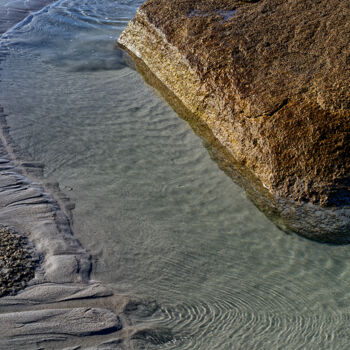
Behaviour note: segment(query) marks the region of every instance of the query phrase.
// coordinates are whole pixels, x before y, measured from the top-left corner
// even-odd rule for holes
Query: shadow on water
[[[162,86],[158,87],[164,97],[201,138],[208,152],[186,124],[162,101],[152,94],[136,72],[121,67],[136,65],[132,60],[113,48],[116,33],[122,30],[134,12],[129,9],[122,17],[121,3],[133,2],[118,0],[107,7],[106,1],[99,1],[98,21],[103,21],[106,13],[119,13],[113,21],[115,27],[88,30],[84,21],[78,26],[81,11],[61,7],[34,21],[30,27],[33,32],[12,37],[16,47],[4,64],[4,96],[2,104],[10,111],[8,121],[13,139],[47,167],[46,179],[59,181],[76,203],[74,215],[74,232],[94,257],[94,278],[104,281],[124,293],[133,293],[147,301],[128,303],[124,316],[131,319],[134,330],[131,336],[137,349],[172,349],[176,350],[237,349],[346,349],[350,338],[347,324],[350,313],[350,263],[348,247],[334,247],[300,239],[295,235],[285,236],[252,205],[251,200],[272,220],[280,226],[278,213],[265,189],[221,147],[207,128],[197,123],[178,100]],[[148,83],[157,87],[157,83],[145,70],[143,74]],[[89,9],[93,1],[77,2],[75,6]],[[230,177],[226,177],[208,157],[207,152]],[[231,182],[231,178],[247,191],[248,201],[243,191]],[[36,44],[41,56],[30,57]]]
[[[286,272],[275,279],[269,287],[263,282],[255,282],[250,285],[244,278],[239,281],[240,287],[236,287],[230,284],[230,291],[226,294],[227,299],[213,300],[209,303],[199,297],[189,302],[171,303],[162,303],[155,313],[154,317],[158,326],[154,330],[138,332],[133,338],[142,349],[144,342],[170,349],[213,348],[228,349],[227,344],[231,343],[232,349],[239,348],[255,349],[280,348],[276,345],[285,344],[287,348],[307,348],[306,344],[311,344],[310,349],[316,346],[323,348],[315,339],[326,337],[327,330],[324,324],[341,326],[348,315],[339,313],[321,312],[322,304],[314,299],[317,311],[297,312],[299,305],[295,304],[290,313],[285,313],[284,306],[278,302],[278,312],[266,311],[262,305],[267,305],[269,296],[274,300],[267,309],[283,295],[282,299],[292,290],[293,298],[297,297],[301,306],[305,297],[304,290],[309,283],[304,276],[300,281],[295,274],[293,278]],[[307,251],[312,244],[321,256],[325,250],[342,250],[341,245],[349,244],[349,237],[339,236],[331,242],[313,242],[298,232],[289,229],[280,215],[280,207],[290,205],[285,203],[278,203],[249,170],[237,162],[227,150],[221,145],[207,126],[199,121],[165,85],[153,74],[141,60],[126,51],[124,57],[126,64],[133,69],[137,70],[157,95],[161,95],[182,119],[186,121],[201,139],[211,158],[230,179],[245,190],[247,196],[264,215],[287,234],[296,234],[302,238],[300,246]],[[301,274],[308,274],[311,270],[302,258],[300,266],[295,260]],[[225,330],[225,341],[218,338],[209,345],[212,334]],[[330,292],[327,302],[338,302],[337,297],[332,298],[332,289],[327,289],[326,295]],[[320,268],[321,274],[327,273],[327,267]],[[248,340],[250,336],[258,341],[254,344]],[[297,334],[303,334],[303,340],[297,338]],[[317,288],[312,287],[312,294],[316,292]],[[282,266],[285,262],[274,261]],[[325,263],[324,256],[319,262]],[[298,285],[299,291],[293,290]],[[240,260],[238,266],[243,265]],[[249,302],[249,295],[253,296]],[[344,335],[344,340],[349,336]],[[276,251],[276,256],[280,253]],[[235,278],[230,276],[230,280]]]
[[[330,213],[322,213],[324,208],[307,203],[298,203],[280,198],[275,198],[262,184],[250,170],[236,160],[232,155],[217,139],[207,125],[189,110],[176,95],[153,74],[144,62],[127,49],[117,44],[116,47],[117,56],[120,56],[120,51],[123,51],[124,60],[129,67],[139,72],[144,79],[146,83],[152,87],[156,94],[161,96],[175,111],[180,117],[188,123],[196,135],[200,137],[211,158],[215,161],[219,168],[237,184],[245,190],[247,196],[261,212],[279,228],[287,234],[296,234],[304,238],[314,240],[322,244],[337,245],[345,245],[350,244],[350,232],[346,232],[348,227],[350,227],[350,220],[346,220],[345,229],[340,229],[341,233],[333,232],[319,236],[314,233],[322,228],[318,226],[317,217],[321,212],[324,216]],[[323,221],[329,221],[330,228],[334,226],[334,217],[330,217]],[[344,205],[344,215],[347,218],[349,210],[349,205]],[[303,220],[308,221],[306,226]]]

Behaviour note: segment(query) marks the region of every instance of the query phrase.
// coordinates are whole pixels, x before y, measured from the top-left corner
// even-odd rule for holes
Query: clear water
[[[8,53],[1,65],[0,103],[6,109],[11,135],[16,143],[34,159],[45,163],[45,177],[60,183],[61,187],[75,203],[73,230],[83,244],[94,256],[93,278],[104,281],[122,292],[156,300],[161,306],[153,316],[139,318],[145,326],[171,329],[174,336],[172,340],[159,345],[150,342],[137,345],[152,349],[221,349],[346,349],[350,342],[350,247],[323,245],[281,232],[247,199],[243,190],[232,182],[211,159],[202,142],[193,132],[139,75],[125,63],[122,52],[114,48],[115,41],[142,1],[126,0],[103,0],[97,1],[65,0],[50,6],[1,37],[1,48]]]

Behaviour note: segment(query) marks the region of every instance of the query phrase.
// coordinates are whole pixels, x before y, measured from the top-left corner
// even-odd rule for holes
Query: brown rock
[[[270,205],[279,215],[279,225],[320,241],[347,242],[350,236],[350,45],[350,2],[341,0],[272,0],[250,1],[215,0],[148,0],[141,7],[119,39],[119,43],[144,63],[161,84],[172,93],[197,120],[207,125],[215,138],[238,163],[254,175],[260,193],[271,201]],[[263,193],[262,187],[267,189],[269,193]]]

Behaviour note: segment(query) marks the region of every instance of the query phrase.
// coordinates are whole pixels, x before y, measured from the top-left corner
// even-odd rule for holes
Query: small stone
[[[0,297],[7,295],[14,295],[18,291],[25,288],[28,281],[34,277],[36,267],[38,263],[37,258],[31,255],[30,251],[34,251],[32,247],[30,247],[27,239],[12,230],[7,229],[6,227],[0,226],[0,293]]]

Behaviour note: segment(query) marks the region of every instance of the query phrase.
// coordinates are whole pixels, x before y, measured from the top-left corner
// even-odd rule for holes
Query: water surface
[[[1,50],[7,53],[1,65],[0,102],[7,112],[11,136],[26,156],[45,164],[45,179],[58,182],[75,203],[73,231],[94,256],[93,278],[104,281],[121,292],[156,300],[160,307],[153,316],[140,315],[138,321],[150,327],[170,329],[174,336],[172,340],[157,345],[160,339],[136,343],[137,348],[194,350],[221,349],[345,349],[350,341],[348,323],[350,307],[350,251],[348,246],[332,246],[320,244],[281,232],[247,199],[244,191],[225,175],[211,159],[201,140],[150,87],[145,84],[139,74],[127,65],[122,52],[114,48],[115,41],[142,1],[129,0],[119,1],[106,0],[92,1],[64,0],[52,5],[18,25],[1,38]]]

